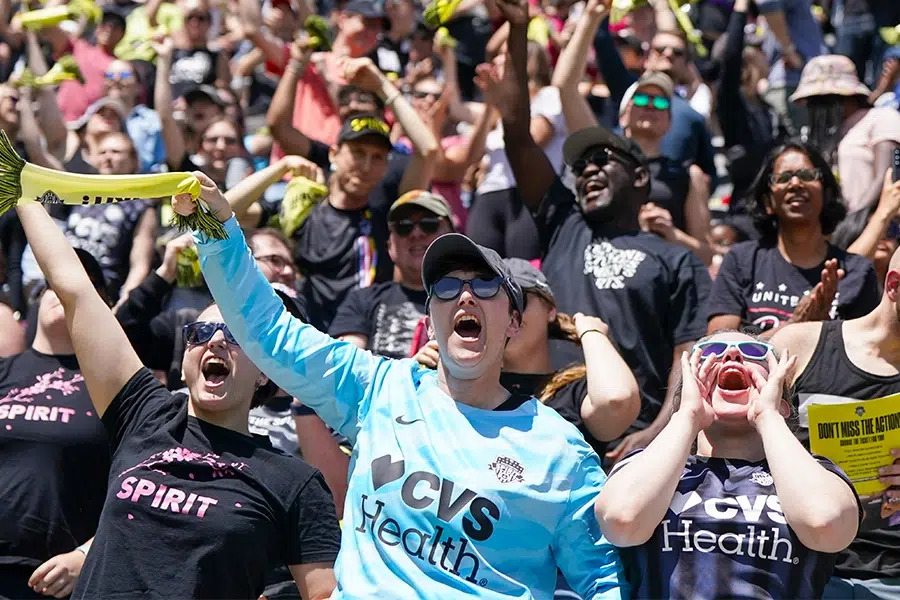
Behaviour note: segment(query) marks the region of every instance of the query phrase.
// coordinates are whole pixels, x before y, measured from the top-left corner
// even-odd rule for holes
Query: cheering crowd
[[[834,460],[811,452],[810,407],[867,401],[900,393],[900,7],[896,0],[440,0],[128,0],[0,1],[0,594],[0,598],[180,599],[579,598],[900,598],[900,455],[873,475],[885,490],[867,497]],[[170,195],[146,198],[139,183],[177,181]]]

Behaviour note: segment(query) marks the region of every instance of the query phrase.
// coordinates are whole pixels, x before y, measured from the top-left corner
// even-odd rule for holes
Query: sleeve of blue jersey
[[[576,457],[570,476],[570,493],[565,512],[554,536],[553,551],[558,566],[573,589],[586,600],[601,599],[622,599],[631,597],[619,551],[602,535],[594,513],[594,502],[606,480],[598,455],[582,440],[572,440],[572,447]]]
[[[354,442],[371,400],[375,396],[391,361],[375,356],[348,343],[337,341],[289,314],[282,302],[261,272],[252,256],[236,219],[232,217],[224,225],[228,239],[214,240],[201,233],[194,233],[204,278],[230,330],[251,361],[284,390],[314,410],[329,425]]]

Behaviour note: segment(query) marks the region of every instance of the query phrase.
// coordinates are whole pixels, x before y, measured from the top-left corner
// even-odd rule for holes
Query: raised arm
[[[390,362],[345,342],[337,341],[289,314],[253,259],[227,201],[207,176],[196,172],[202,184],[201,197],[219,221],[224,223],[228,238],[217,242],[198,232],[195,236],[205,280],[232,332],[251,361],[284,390],[315,410],[324,421],[353,442]],[[189,214],[197,208],[188,196],[173,199],[173,208],[181,214]]]
[[[266,124],[271,131],[273,137],[285,153],[307,157],[311,148],[310,139],[293,127],[293,116],[295,97],[298,83],[303,76],[309,63],[311,51],[302,41],[296,41],[291,47],[291,56],[277,87],[266,115]]]
[[[536,212],[542,200],[557,177],[552,165],[540,147],[533,138],[530,129],[531,122],[530,105],[527,83],[527,40],[528,8],[526,3],[515,4],[498,1],[498,7],[508,22],[510,29],[506,64],[501,66],[499,74],[497,65],[492,65],[489,73],[483,69],[479,75],[491,77],[491,85],[485,90],[485,94],[495,94],[490,102],[501,109],[503,123],[505,151],[523,201],[530,212]]]
[[[28,203],[19,205],[16,210],[40,268],[64,309],[70,335],[91,400],[99,416],[103,415],[111,402],[136,372],[142,368],[142,364],[110,309],[99,296],[70,245],[62,232],[40,204]]]
[[[261,170],[254,173],[243,179],[224,194],[241,226],[254,228],[258,226],[263,210],[257,202],[262,196],[267,188],[282,178],[287,172],[292,171],[293,175],[324,183],[324,175],[319,167],[303,158],[296,156],[285,156],[278,161]]]
[[[171,37],[159,43],[154,43],[153,47],[157,54],[155,83],[154,88],[154,105],[161,121],[161,132],[166,152],[166,162],[170,169],[176,170],[180,168],[186,152],[186,147],[184,137],[180,127],[174,118],[172,105],[173,101],[170,79],[170,74],[174,46]]]
[[[56,100],[56,86],[47,86],[38,90],[38,99],[40,103],[40,109],[37,115],[38,123],[46,141],[48,152],[56,156],[62,156],[65,150],[67,131],[65,122]],[[48,67],[45,58],[36,34],[31,31],[26,31],[28,63],[35,75],[46,74]]]

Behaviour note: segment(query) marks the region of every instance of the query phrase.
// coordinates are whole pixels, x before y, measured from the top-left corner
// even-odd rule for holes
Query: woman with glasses
[[[625,136],[634,140],[647,157],[651,180],[649,201],[640,209],[639,220],[642,230],[652,232],[669,241],[689,248],[707,265],[711,264],[712,254],[707,242],[710,218],[708,209],[709,187],[702,169],[695,165],[680,164],[663,155],[661,150],[662,140],[671,127],[671,106],[674,84],[667,75],[657,72],[647,72],[628,89],[621,103],[620,120]]]
[[[95,411],[107,431],[112,451],[110,475],[101,520],[72,598],[112,598],[151,594],[169,598],[207,597],[256,599],[263,590],[266,576],[276,565],[287,565],[304,598],[328,598],[334,587],[332,567],[340,543],[333,501],[320,474],[302,462],[272,449],[269,439],[250,435],[248,417],[251,407],[265,401],[274,388],[238,345],[214,304],[184,329],[185,352],[182,367],[188,394],[171,394],[142,364],[107,305],[101,300],[65,239],[41,205],[33,204],[16,209],[40,266],[64,311],[74,350]]]
[[[686,351],[681,358],[683,379],[676,396],[675,411],[665,428],[647,447],[623,459],[614,468],[594,507],[602,531],[623,553],[623,558],[635,568],[629,572],[635,598],[820,598],[833,568],[837,553],[854,540],[863,511],[849,478],[829,460],[809,454],[791,431],[787,378],[797,359],[784,354],[777,360],[770,345],[736,331],[721,331],[696,344],[689,358]]]
[[[337,571],[342,577],[335,598],[395,596],[509,598],[551,598],[558,566],[574,589],[587,598],[620,598],[628,595],[620,584],[621,568],[616,554],[601,534],[590,510],[604,479],[598,458],[574,427],[532,397],[508,392],[499,384],[503,355],[508,340],[518,333],[523,306],[522,292],[497,254],[458,234],[444,234],[429,246],[422,263],[422,283],[428,294],[429,331],[439,346],[437,371],[420,367],[415,361],[382,359],[347,342],[337,341],[287,313],[250,256],[229,204],[205,177],[201,197],[225,227],[229,239],[215,241],[196,235],[205,278],[240,345],[282,388],[303,401],[354,444],[354,456],[344,512],[342,548]],[[175,210],[187,215],[196,209],[189,196],[174,198]]]
[[[708,332],[752,325],[763,331],[773,330],[785,322],[821,321],[837,318],[850,319],[865,315],[879,303],[878,283],[871,263],[862,257],[847,253],[829,242],[828,237],[846,214],[838,183],[821,154],[810,146],[795,140],[774,149],[757,175],[748,198],[750,215],[760,236],[759,240],[736,244],[724,258],[709,298]]]

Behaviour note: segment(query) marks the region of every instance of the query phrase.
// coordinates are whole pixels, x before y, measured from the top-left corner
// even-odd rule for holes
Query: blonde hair
[[[556,372],[550,380],[545,385],[538,396],[539,400],[546,404],[562,388],[586,376],[586,368],[583,364],[576,364]],[[581,342],[576,330],[573,317],[565,313],[558,312],[555,320],[548,325],[548,336],[552,339],[571,341],[581,347]]]

